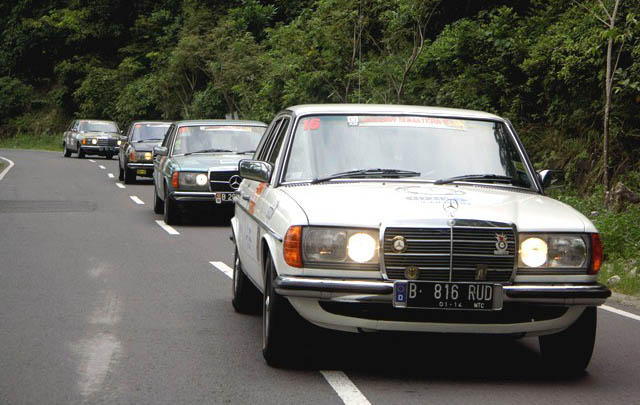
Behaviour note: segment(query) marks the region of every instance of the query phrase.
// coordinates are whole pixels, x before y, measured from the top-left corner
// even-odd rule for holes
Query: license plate
[[[215,201],[218,205],[224,202],[229,202],[233,201],[233,196],[234,198],[235,193],[224,193],[220,192],[215,194]]]
[[[502,286],[498,284],[482,283],[442,282],[404,281],[394,281],[393,306],[400,308],[413,308],[467,310],[502,310]]]
[[[143,175],[147,174],[147,170],[145,169],[137,169],[136,173],[142,175]]]

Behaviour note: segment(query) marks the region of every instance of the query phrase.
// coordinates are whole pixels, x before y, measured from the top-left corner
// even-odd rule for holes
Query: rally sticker
[[[462,120],[428,117],[404,116],[362,116],[358,117],[348,117],[348,122],[350,126],[373,127],[405,127],[428,128],[444,129],[464,131],[466,130],[465,122]]]
[[[235,126],[200,126],[200,130],[203,131],[237,131],[244,132],[251,131],[251,127]]]
[[[318,118],[310,118],[312,119],[307,119],[303,120],[303,124],[304,128],[305,131],[312,130],[317,130],[320,126],[320,119]]]

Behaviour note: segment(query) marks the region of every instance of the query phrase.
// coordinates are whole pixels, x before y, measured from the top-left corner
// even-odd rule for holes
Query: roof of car
[[[233,120],[213,119],[208,120],[190,120],[176,121],[175,124],[177,126],[186,126],[209,125],[227,125],[250,126],[256,126],[267,127],[267,124],[260,121],[248,120]]]
[[[449,108],[421,106],[401,105],[375,104],[308,104],[293,106],[286,109],[293,112],[297,115],[316,114],[390,114],[417,115],[427,115],[449,117],[459,117],[483,119],[495,119],[502,120],[502,118],[493,114],[479,111]]]
[[[92,119],[77,119],[76,121],[82,122],[99,123],[115,123],[115,121],[108,120]]]
[[[170,125],[172,122],[173,121],[163,120],[137,120],[139,121],[135,121],[131,122],[131,125],[140,124],[166,124]]]

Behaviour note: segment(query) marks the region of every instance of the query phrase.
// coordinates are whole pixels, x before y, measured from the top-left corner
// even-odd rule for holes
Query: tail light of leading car
[[[291,226],[287,231],[284,241],[283,245],[284,251],[284,258],[286,263],[290,266],[299,268],[303,267],[302,260],[301,248],[302,240],[302,226]]]
[[[601,267],[603,259],[603,247],[599,233],[594,233],[590,235],[592,244],[591,249],[591,265],[588,271],[588,274],[597,274]]]

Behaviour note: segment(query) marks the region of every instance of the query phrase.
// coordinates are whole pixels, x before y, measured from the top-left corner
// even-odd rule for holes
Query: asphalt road
[[[173,235],[155,221],[163,219],[152,211],[153,188],[150,181],[117,187],[117,160],[63,158],[61,153],[0,150],[0,155],[16,163],[0,180],[0,404],[88,403],[183,403],[328,404],[535,403],[640,403],[640,311],[613,303],[607,305],[627,311],[623,315],[600,308],[597,342],[594,355],[586,375],[568,380],[549,377],[541,367],[537,341],[418,335],[358,335],[326,333],[311,341],[300,368],[289,370],[269,368],[261,358],[261,317],[237,315],[231,307],[231,281],[223,271],[233,262],[228,219],[201,212],[188,216],[186,225],[173,227]]]

